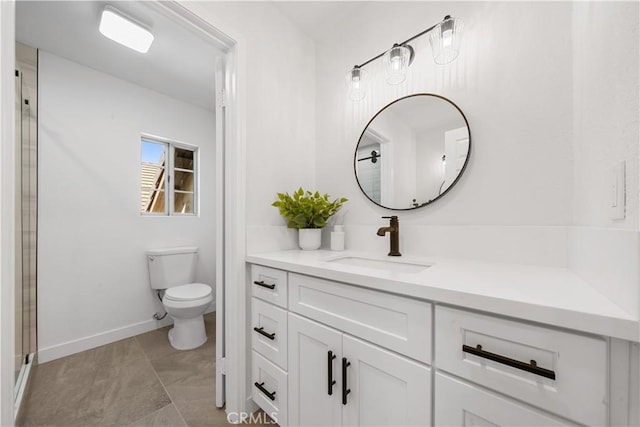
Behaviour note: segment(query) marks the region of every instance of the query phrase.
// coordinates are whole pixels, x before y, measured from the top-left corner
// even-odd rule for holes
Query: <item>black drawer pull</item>
[[[333,378],[333,361],[336,357],[333,353],[332,351],[328,351],[327,359],[328,365],[328,395],[332,396],[333,392],[333,387],[336,383],[336,382]]]
[[[264,331],[264,327],[259,327],[261,328],[255,327],[252,329],[262,335],[271,340],[274,340],[276,335],[275,333],[268,333]]]
[[[271,400],[274,401],[275,399],[276,391],[270,392],[263,387],[264,386],[264,382],[260,383],[256,382],[253,384],[264,394]]]
[[[275,289],[276,284],[268,284],[261,280],[259,281],[254,281],[254,285],[255,284],[259,286],[267,288],[272,290]]]
[[[348,362],[346,357],[342,357],[342,404],[345,405],[347,404],[347,395],[352,391],[348,388],[347,381],[347,367],[351,365],[350,362]]]
[[[481,345],[477,345],[475,348],[464,344],[461,351],[472,354],[479,357],[494,361],[499,363],[535,374],[547,378],[554,380],[556,379],[556,375],[554,371],[543,368],[537,366],[537,362],[531,359],[530,363],[527,363],[483,350]]]

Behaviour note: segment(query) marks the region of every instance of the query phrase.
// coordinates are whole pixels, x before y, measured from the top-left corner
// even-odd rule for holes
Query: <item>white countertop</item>
[[[419,258],[408,256],[390,260],[408,263],[429,264],[429,268],[417,273],[403,273],[374,268],[354,266],[328,262],[333,259],[345,257],[358,257],[388,261],[391,257],[347,251],[339,252],[322,250],[314,251],[293,250],[247,255],[246,262],[352,284],[405,296],[468,308],[584,332],[614,337],[634,341],[640,341],[639,319],[634,318],[597,291],[567,268],[558,268],[434,258]]]

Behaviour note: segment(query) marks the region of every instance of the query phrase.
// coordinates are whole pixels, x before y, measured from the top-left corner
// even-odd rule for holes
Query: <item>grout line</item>
[[[157,413],[162,410],[163,410],[169,406],[173,406],[174,405],[172,401],[171,402],[163,407],[160,408],[135,420],[128,424],[126,425],[129,426],[130,426],[145,418],[149,416]]]
[[[152,363],[143,347],[139,342],[137,336],[134,337],[138,346],[140,347],[145,358],[151,367],[151,368],[166,394],[169,398],[183,422],[185,426],[189,426],[182,414],[182,413],[169,392],[163,382]]]

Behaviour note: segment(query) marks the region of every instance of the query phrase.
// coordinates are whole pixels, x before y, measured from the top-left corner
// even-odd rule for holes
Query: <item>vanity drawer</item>
[[[287,368],[287,311],[265,302],[256,298],[252,298],[252,321],[251,325],[252,343],[252,347],[268,359],[286,370]]]
[[[388,294],[359,287],[298,274],[289,273],[289,304],[290,310],[336,328],[345,332],[426,363],[431,362],[431,303]]]
[[[257,265],[251,265],[251,282],[252,296],[259,298],[287,309],[287,272],[285,271]]]
[[[566,426],[570,425],[540,410],[525,405],[508,398],[493,393],[485,389],[445,375],[436,373],[435,426]]]
[[[287,403],[288,399],[287,384],[287,373],[282,370],[255,351],[253,351],[252,364],[252,373],[251,396],[254,402],[281,426],[287,426]]]
[[[480,314],[439,306],[436,308],[435,357],[438,368],[562,416],[589,425],[607,425],[607,344],[604,339],[565,332]],[[531,373],[523,369],[530,369],[532,359],[541,370],[533,368]]]

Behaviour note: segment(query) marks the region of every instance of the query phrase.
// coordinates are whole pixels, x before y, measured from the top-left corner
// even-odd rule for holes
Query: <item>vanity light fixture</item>
[[[125,15],[111,6],[106,5],[102,13],[99,29],[100,33],[116,42],[140,53],[147,53],[154,39],[153,34],[147,29],[133,19]]]
[[[401,83],[406,80],[406,73],[414,58],[414,49],[408,43],[430,32],[430,42],[435,63],[441,65],[449,63],[457,58],[459,50],[463,23],[460,18],[453,18],[447,14],[442,21],[434,25],[399,44],[394,44],[392,48],[378,55],[359,65],[355,65],[347,74],[346,78],[349,89],[349,97],[355,101],[362,100],[365,96],[364,80],[366,76],[362,67],[382,57],[387,76],[386,81],[393,85]]]
[[[408,68],[414,57],[414,49],[409,45],[402,45],[394,44],[394,46],[385,53],[383,57],[383,62],[385,66],[385,69],[387,76],[386,82],[393,85],[399,84],[405,81]]]
[[[346,79],[349,90],[349,97],[354,101],[358,101],[363,99],[366,95],[367,73],[366,71],[357,66],[356,66],[346,74]]]

